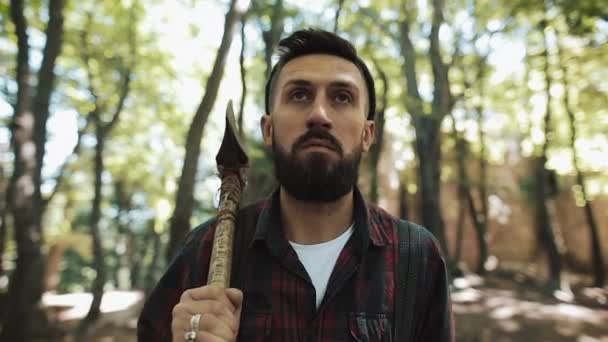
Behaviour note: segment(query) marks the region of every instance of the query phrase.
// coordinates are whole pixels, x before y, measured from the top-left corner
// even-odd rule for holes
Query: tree
[[[18,46],[17,59],[17,76],[18,92],[12,122],[12,143],[14,154],[14,168],[9,187],[9,204],[14,223],[15,239],[17,243],[17,265],[10,280],[8,310],[5,314],[3,328],[0,339],[7,341],[26,341],[26,332],[31,331],[35,311],[42,294],[43,259],[41,250],[43,201],[41,191],[42,178],[41,174],[46,142],[46,125],[49,114],[49,104],[55,78],[55,63],[62,46],[64,0],[50,0],[48,7],[48,22],[45,34],[46,38],[41,65],[38,71],[38,80],[35,90],[30,84],[30,48],[28,42],[28,24],[25,16],[24,0],[12,0],[10,4],[11,16],[15,26]]]
[[[441,243],[443,250],[447,253],[442,212],[439,201],[440,195],[441,124],[446,115],[450,112],[453,106],[453,100],[448,76],[449,66],[443,61],[439,38],[439,30],[444,21],[443,12],[444,2],[440,0],[432,0],[433,11],[431,28],[429,38],[430,42],[429,57],[431,65],[433,78],[433,98],[430,107],[426,106],[419,90],[416,62],[416,52],[410,36],[411,27],[416,13],[414,5],[410,2],[402,2],[399,26],[400,30],[399,45],[403,58],[402,71],[406,79],[407,93],[406,107],[412,119],[416,133],[415,149],[419,162],[419,171],[418,175],[421,193],[421,215],[423,225],[433,233]]]
[[[563,106],[567,114],[570,134],[570,148],[572,151],[572,163],[575,173],[576,184],[580,190],[583,203],[583,208],[591,239],[591,257],[594,280],[594,285],[598,287],[603,287],[605,283],[605,268],[598,225],[588,193],[585,178],[580,166],[578,151],[576,147],[576,143],[578,136],[577,123],[570,97],[571,86],[570,79],[570,68],[565,61],[563,43],[561,39],[561,35],[558,34],[558,42],[557,46],[558,50],[559,66],[562,72],[562,82],[564,87]]]
[[[113,24],[118,26],[122,23],[127,31],[127,37],[123,49],[116,49],[117,54],[108,56],[103,50],[93,49],[89,40],[89,34],[92,30],[93,13],[88,12],[85,27],[82,33],[82,50],[83,64],[87,75],[89,92],[94,106],[90,114],[90,120],[93,124],[95,140],[96,140],[94,158],[94,193],[90,218],[90,230],[93,243],[94,269],[97,273],[92,288],[93,300],[86,316],[82,321],[79,330],[79,335],[84,335],[91,324],[100,317],[100,306],[107,277],[107,272],[104,260],[104,252],[100,235],[101,204],[103,199],[102,188],[102,175],[105,170],[104,161],[104,152],[108,137],[120,118],[130,91],[130,84],[136,59],[136,45],[134,24],[137,24],[134,7],[128,10],[127,20]],[[115,90],[105,94],[100,92],[97,85],[104,84],[106,88],[112,82],[116,83]],[[102,70],[112,70],[113,68],[118,72],[108,78]],[[95,73],[92,66],[94,61],[103,67]],[[116,103],[112,105],[112,98],[115,93],[119,94]],[[106,39],[112,40],[115,36],[106,37]]]
[[[486,82],[486,75],[488,67],[487,61],[490,53],[489,48],[486,52],[479,51],[478,44],[484,36],[490,39],[499,31],[485,32],[485,23],[479,19],[479,7],[476,5],[472,14],[476,19],[476,31],[469,45],[473,47],[473,56],[468,56],[471,61],[469,65],[459,65],[463,80],[464,94],[472,93],[471,99],[463,96],[464,101],[463,108],[466,113],[472,112],[475,116],[479,148],[478,163],[479,181],[475,182],[469,177],[466,166],[467,156],[470,150],[469,143],[464,137],[462,132],[457,131],[456,118],[452,113],[452,135],[455,146],[458,180],[457,180],[459,208],[456,228],[457,232],[457,241],[455,257],[455,264],[460,260],[464,226],[465,212],[467,212],[475,230],[479,254],[475,270],[479,274],[485,273],[485,264],[489,254],[487,238],[488,198],[487,189],[487,165],[486,140],[484,126],[484,105]],[[478,209],[475,203],[473,192],[476,187],[480,204]],[[476,72],[467,72],[469,69]],[[483,26],[483,32],[479,26]],[[467,76],[472,73],[472,77]],[[477,186],[473,187],[476,182]],[[481,25],[477,21],[481,21]],[[469,116],[465,114],[465,118]]]
[[[225,18],[224,31],[211,74],[208,79],[203,98],[196,112],[187,135],[185,150],[186,151],[181,175],[179,179],[174,211],[170,223],[170,238],[166,256],[167,260],[171,260],[175,254],[182,240],[190,229],[190,219],[194,205],[194,199],[193,195],[195,178],[201,146],[201,141],[206,123],[214,104],[223,74],[228,52],[234,36],[234,32],[242,14],[238,8],[236,0],[231,0],[229,9]]]
[[[378,166],[384,142],[385,113],[387,106],[389,87],[387,75],[375,59],[374,60],[374,65],[382,84],[382,95],[380,98],[380,104],[377,109],[375,114],[376,130],[375,141],[369,152],[369,163],[371,183],[370,186],[370,202],[377,204],[378,202],[378,189],[379,185],[378,178]]]
[[[544,141],[537,157],[534,161],[534,181],[535,187],[534,191],[535,217],[535,223],[539,235],[540,243],[547,251],[549,260],[550,287],[555,288],[559,288],[561,279],[561,269],[562,269],[560,252],[556,240],[552,220],[549,209],[547,205],[548,197],[556,193],[553,188],[552,175],[546,167],[547,159],[547,152],[553,135],[552,128],[552,116],[553,118],[551,87],[553,81],[550,68],[548,45],[546,31],[548,22],[545,17],[539,24],[539,30],[542,35],[544,47],[542,51],[543,67],[543,71],[545,78],[545,84],[546,104],[544,118]]]
[[[265,46],[264,52],[265,70],[265,77],[268,78],[272,69],[272,56],[275,52],[284,29],[285,8],[282,0],[275,0],[274,5],[271,6],[265,2],[257,1],[252,3],[252,15],[259,18],[257,21],[260,28]]]

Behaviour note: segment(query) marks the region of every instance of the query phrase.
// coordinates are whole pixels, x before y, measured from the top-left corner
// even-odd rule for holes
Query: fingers
[[[228,340],[226,340],[207,332],[203,331],[200,331],[198,335],[196,341],[197,342],[224,342]]]
[[[199,326],[199,333],[205,333],[221,338],[226,341],[231,341],[237,332],[235,332],[232,328],[228,326],[227,322],[221,319],[216,316],[211,314],[207,314],[202,316]]]
[[[243,298],[243,294],[241,290],[234,288],[230,288],[225,290],[225,293],[227,297],[233,306],[237,309],[238,309],[242,306]]]
[[[187,300],[189,299],[195,301],[210,299],[218,300],[224,302],[233,312],[235,309],[235,307],[232,303],[227,296],[225,289],[217,285],[207,285],[202,287],[194,288],[187,290],[183,293],[180,301]]]
[[[216,285],[209,285],[201,287],[187,290],[182,295],[180,301],[173,309],[173,316],[171,328],[174,337],[178,340],[187,332],[191,330],[190,320],[194,314],[201,314],[197,341],[235,341],[238,333],[240,316],[243,299],[243,292],[237,289],[226,289]]]
[[[217,315],[224,315],[228,317],[234,315],[234,312],[222,302],[215,300],[200,300],[198,301],[190,301],[180,302],[174,309],[174,311],[179,311],[189,316],[196,314],[204,314],[211,313]]]
[[[226,294],[229,299],[236,309],[234,313],[235,317],[235,324],[234,328],[235,334],[238,334],[239,327],[243,301],[243,292],[240,290],[235,288],[231,288],[226,290]]]

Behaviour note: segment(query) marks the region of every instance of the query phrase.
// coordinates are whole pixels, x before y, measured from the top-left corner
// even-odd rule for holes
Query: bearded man
[[[212,219],[191,231],[178,254],[147,300],[139,320],[138,336],[141,341],[453,341],[454,335],[445,262],[436,239],[425,229],[392,216],[385,211],[366,202],[356,185],[361,154],[368,151],[374,140],[375,89],[373,79],[367,67],[349,42],[328,31],[309,29],[295,32],[279,43],[279,58],[266,84],[266,113],[260,121],[265,145],[273,151],[278,188],[268,199],[241,209],[237,215],[231,288],[225,289],[215,285],[205,285],[216,221]],[[410,250],[400,249],[400,237],[404,231],[416,237],[417,245]],[[417,255],[411,262],[415,267],[400,268],[399,258],[405,255]],[[398,301],[408,293],[416,293],[410,300]]]

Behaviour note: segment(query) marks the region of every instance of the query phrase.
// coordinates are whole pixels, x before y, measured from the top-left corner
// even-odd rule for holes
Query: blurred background
[[[608,0],[421,0],[207,1],[184,0],[6,0],[0,4],[0,341],[135,341],[135,324],[142,302],[189,230],[215,214],[220,183],[214,161],[223,132],[227,102],[232,100],[251,163],[244,204],[265,196],[276,186],[269,152],[262,147],[258,121],[264,113],[263,89],[279,39],[301,27],[317,27],[336,32],[354,43],[375,77],[378,101],[376,145],[362,160],[359,184],[368,199],[394,214],[425,226],[437,236],[450,263],[457,341],[608,341],[608,263],[608,36]]]

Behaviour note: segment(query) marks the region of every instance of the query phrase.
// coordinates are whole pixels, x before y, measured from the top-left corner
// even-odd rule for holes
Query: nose
[[[321,126],[327,129],[332,128],[332,121],[329,115],[331,109],[330,108],[328,103],[323,95],[321,95],[316,97],[313,103],[308,116],[306,124],[308,129],[317,126]]]

